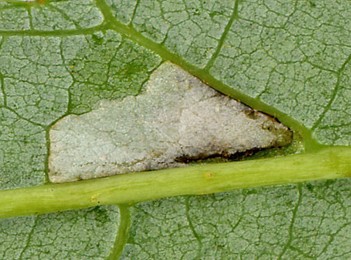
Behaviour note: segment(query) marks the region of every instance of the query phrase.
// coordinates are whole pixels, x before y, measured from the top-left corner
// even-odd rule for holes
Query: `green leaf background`
[[[81,114],[91,111],[95,103],[102,99],[119,99],[131,95],[138,95],[150,75],[163,61],[170,60],[219,90],[234,97],[255,108],[274,115],[302,136],[306,149],[313,151],[320,144],[330,146],[350,146],[350,118],[351,89],[350,75],[351,46],[350,29],[351,2],[302,0],[289,1],[267,0],[237,1],[201,0],[167,1],[89,0],[44,1],[29,2],[15,1],[0,2],[0,186],[2,190],[47,184],[48,131],[53,123],[69,114]],[[34,216],[5,219],[0,220],[0,259],[331,259],[349,259],[351,255],[350,245],[350,179],[339,180],[250,189],[204,196],[173,197],[129,206],[106,206]]]

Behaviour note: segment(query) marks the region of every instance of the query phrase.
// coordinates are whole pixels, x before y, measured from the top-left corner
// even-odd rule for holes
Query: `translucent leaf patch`
[[[151,76],[145,87],[145,91],[137,96],[130,96],[120,100],[109,101],[105,100],[101,101],[93,111],[80,116],[70,115],[57,122],[50,131],[50,138],[49,177],[52,182],[64,182],[108,176],[136,171],[143,171],[160,169],[170,167],[184,166],[180,159],[186,158],[193,159],[202,159],[214,156],[228,156],[251,149],[287,145],[292,139],[292,134],[290,130],[273,119],[217,92],[174,64],[167,62],[159,67]]]

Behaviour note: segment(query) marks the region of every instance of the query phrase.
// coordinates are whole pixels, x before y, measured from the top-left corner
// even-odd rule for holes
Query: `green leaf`
[[[94,208],[35,216],[22,217],[9,219],[3,219],[0,224],[0,237],[1,259],[50,259],[54,257],[57,259],[106,259],[114,245],[119,225],[119,211],[117,206],[102,206]]]
[[[338,181],[326,181],[301,185],[292,185],[270,188],[251,189],[226,193],[213,194],[202,197],[177,197],[139,204],[133,208],[130,232],[122,259],[262,259],[348,259],[351,254],[348,244],[350,237],[350,205],[348,201],[350,196],[350,180],[340,180]]]
[[[120,202],[131,202],[182,194],[191,194],[226,190],[236,187],[246,187],[350,176],[349,152],[350,138],[350,71],[351,51],[349,37],[350,2],[312,1],[281,2],[274,0],[232,1],[165,1],[69,0],[55,1],[40,0],[31,2],[21,1],[0,2],[0,183],[3,214],[10,208],[18,206],[11,216],[17,216],[26,212],[50,212],[69,209],[116,202],[113,186],[121,188],[117,193]],[[350,179],[334,181],[324,181],[264,188],[256,188],[203,196],[174,197],[133,205],[105,206],[36,216],[18,217],[0,220],[0,246],[3,259],[115,259],[121,256],[125,259],[250,259],[254,258],[317,259],[350,258],[349,242],[349,191]],[[141,93],[144,84],[161,63],[169,60],[223,93],[232,96],[257,109],[273,115],[301,136],[306,154],[263,161],[249,161],[239,164],[240,174],[231,174],[227,180],[219,169],[228,169],[233,164],[211,165],[213,173],[204,176],[197,169],[211,169],[206,166],[189,168],[190,177],[182,182],[174,175],[175,190],[161,178],[173,171],[125,176],[80,183],[48,185],[49,132],[53,124],[64,117],[91,112],[100,100],[118,100]],[[213,191],[216,177],[229,181]],[[192,181],[195,192],[179,191]],[[42,207],[37,211],[22,204]],[[286,170],[283,165],[297,165]],[[303,152],[294,147],[292,152]],[[158,191],[156,183],[162,183]],[[265,169],[258,168],[261,162]]]

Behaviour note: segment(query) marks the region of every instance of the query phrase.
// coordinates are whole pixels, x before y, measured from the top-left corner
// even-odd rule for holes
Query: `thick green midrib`
[[[12,217],[26,215],[39,214],[90,207],[100,205],[123,204],[127,205],[143,201],[159,199],[165,197],[184,195],[199,195],[254,187],[285,184],[327,179],[346,178],[351,176],[351,147],[333,147],[323,149],[314,153],[306,153],[277,158],[261,159],[228,163],[200,165],[186,168],[177,168],[155,171],[135,173],[91,180],[60,184],[51,184],[32,187],[0,191],[0,218]]]
[[[288,115],[264,103],[258,99],[250,97],[242,92],[234,89],[212,76],[209,72],[209,69],[205,69],[199,68],[189,63],[179,56],[171,52],[161,44],[158,44],[147,38],[131,26],[127,26],[117,21],[111,12],[109,6],[102,0],[97,0],[97,4],[101,12],[103,13],[105,21],[104,29],[112,29],[142,46],[156,53],[165,60],[168,60],[178,65],[187,71],[215,89],[240,101],[249,106],[258,110],[276,117],[279,121],[288,126],[293,130],[301,134],[305,147],[307,151],[313,151],[321,149],[323,146],[317,142],[312,138],[311,131],[302,124],[292,118]]]

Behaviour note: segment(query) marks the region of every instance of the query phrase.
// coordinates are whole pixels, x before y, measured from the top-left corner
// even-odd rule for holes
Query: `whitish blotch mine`
[[[174,64],[166,62],[153,73],[146,84],[144,92],[136,97],[131,96],[119,101],[101,101],[96,109],[82,116],[70,115],[57,122],[50,131],[50,138],[49,177],[52,182],[64,182],[108,176],[136,171],[152,170],[186,165],[180,162],[179,158],[190,158],[201,159],[214,155],[221,155],[226,156],[252,149],[286,145],[291,142],[292,134],[288,129],[271,118],[217,92]]]

